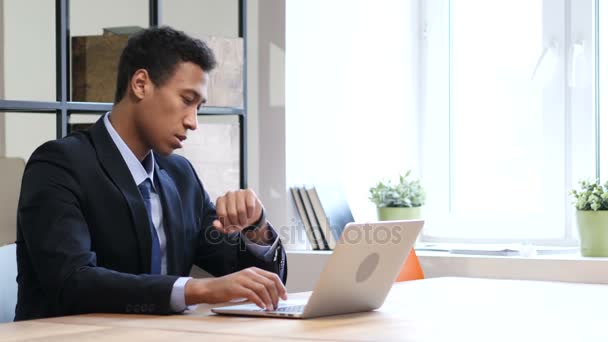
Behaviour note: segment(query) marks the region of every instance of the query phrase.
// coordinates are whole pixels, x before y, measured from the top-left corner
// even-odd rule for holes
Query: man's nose
[[[187,115],[184,121],[184,123],[187,129],[192,130],[196,130],[198,126],[197,110],[194,110],[193,113]]]

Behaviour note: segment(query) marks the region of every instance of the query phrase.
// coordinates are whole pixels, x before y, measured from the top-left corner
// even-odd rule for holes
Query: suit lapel
[[[102,167],[110,178],[121,192],[130,210],[131,214],[132,227],[137,237],[139,244],[138,254],[142,273],[150,273],[151,247],[151,240],[150,231],[146,208],[140,193],[127,166],[118,149],[114,143],[105,126],[102,116],[90,130],[91,138],[96,150],[98,158]]]
[[[164,228],[167,239],[166,247],[167,263],[167,274],[177,275],[181,271],[179,265],[179,260],[184,258],[178,258],[179,246],[184,246],[184,237],[182,204],[176,186],[174,182],[164,169],[160,168],[157,163],[155,171],[155,176],[157,178],[160,189],[160,198],[163,211],[164,221]],[[155,155],[156,160],[158,160],[157,156]]]

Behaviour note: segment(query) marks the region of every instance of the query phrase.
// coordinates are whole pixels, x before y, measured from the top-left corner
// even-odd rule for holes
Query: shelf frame
[[[71,101],[70,92],[70,47],[69,0],[55,0],[56,69],[56,101],[37,101],[0,99],[0,112],[31,113],[44,113],[56,115],[56,138],[62,138],[69,134],[69,118],[72,113],[85,114],[100,114],[111,111],[113,103],[85,102],[79,102]],[[243,82],[243,108],[229,107],[201,107],[198,112],[198,116],[238,116],[240,144],[239,143],[240,177],[239,182],[242,189],[247,188],[247,65],[247,35],[246,0],[238,0],[238,26],[239,37],[243,39],[244,49]],[[162,0],[149,0],[149,22],[151,28],[162,24]]]

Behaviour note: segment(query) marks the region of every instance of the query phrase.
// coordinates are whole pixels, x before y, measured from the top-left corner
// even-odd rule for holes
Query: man
[[[281,298],[286,299],[285,283],[287,275],[286,256],[277,235],[265,218],[262,204],[251,189],[229,192],[212,203],[189,162],[171,151],[181,147],[187,131],[197,129],[197,109],[206,101],[209,72],[215,67],[215,56],[205,44],[171,28],[149,28],[133,36],[122,53],[119,64],[115,105],[90,130],[46,143],[35,151],[28,162],[23,178],[17,218],[18,301],[15,320],[20,320],[92,312],[170,314],[184,311],[188,305],[200,303],[217,303],[243,297],[266,309],[273,309]],[[187,276],[194,263],[218,278],[192,279]]]

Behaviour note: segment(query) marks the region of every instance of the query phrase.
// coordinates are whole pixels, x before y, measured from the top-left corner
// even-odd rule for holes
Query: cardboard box
[[[115,93],[117,70],[119,58],[122,51],[126,45],[129,37],[128,35],[118,35],[108,34],[106,35],[72,37],[71,45],[72,49],[72,101],[93,102],[113,102]]]
[[[95,102],[113,102],[116,88],[116,80],[119,57],[127,43],[129,36],[108,33],[103,35],[72,37],[72,101]],[[209,97],[207,106],[214,106],[243,108],[243,40],[238,38],[204,37],[203,39],[214,52],[218,63],[217,67],[210,73]]]

